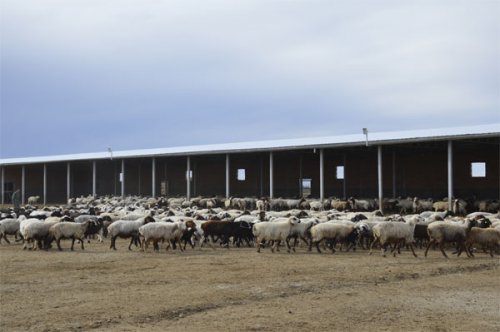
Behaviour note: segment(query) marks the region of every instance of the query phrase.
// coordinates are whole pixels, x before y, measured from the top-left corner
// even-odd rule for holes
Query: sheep
[[[10,242],[7,237],[7,235],[15,235],[16,242],[19,236],[20,238],[20,220],[16,218],[17,219],[11,218],[6,219],[0,220],[0,244],[2,237],[9,244],[11,243]]]
[[[434,202],[432,206],[435,212],[442,211],[447,211],[449,207],[449,204],[447,200],[442,200],[444,201],[438,201]]]
[[[49,232],[51,240],[55,240],[59,251],[63,251],[60,245],[60,239],[72,239],[71,250],[72,252],[74,249],[74,243],[77,238],[81,244],[81,249],[84,250],[84,239],[88,227],[92,220],[87,220],[82,223],[70,222],[61,222],[57,223],[50,227]]]
[[[408,198],[402,199],[403,198],[398,198],[396,205],[397,208],[399,208],[399,213],[402,214],[406,214],[413,210],[413,204],[414,200],[409,197]]]
[[[313,243],[316,247],[318,253],[322,253],[319,247],[320,242],[327,239],[332,240],[335,242],[339,241],[343,241],[356,231],[354,223],[334,222],[327,222],[312,226],[310,230],[311,236],[311,240],[309,244],[309,251],[311,251]],[[332,254],[336,251],[333,244],[331,248]]]
[[[473,244],[481,245],[490,249],[490,256],[494,257],[493,251],[498,249],[500,245],[500,230],[495,228],[486,228],[472,227],[469,232],[465,241],[464,247],[467,248],[466,252],[469,257],[474,257],[473,253],[471,248]],[[461,250],[457,255],[458,256],[461,254]]]
[[[47,249],[50,244],[50,235],[49,231],[52,226],[57,223],[60,222],[60,218],[56,217],[51,217],[50,220],[40,221],[36,219],[28,219],[23,222],[21,222],[20,227],[21,234],[25,240],[25,244],[22,249],[26,249],[27,243],[34,241],[32,249],[41,248]]]
[[[413,213],[420,213],[424,211],[428,211],[433,210],[433,203],[432,199],[423,200],[418,198],[419,197],[414,197],[412,206],[413,210]]]
[[[299,238],[303,240],[307,245],[309,241],[311,236],[310,235],[310,228],[314,225],[318,224],[320,222],[315,218],[306,218],[308,219],[303,218],[305,219],[300,219],[300,223],[296,225],[293,228],[290,232],[289,236],[286,240],[288,243],[291,238],[294,238],[294,243],[292,249],[294,251],[295,251],[295,247],[297,243],[297,239]]]
[[[446,242],[456,242],[460,250],[465,249],[467,254],[469,255],[467,247],[464,248],[464,243],[471,228],[473,224],[470,219],[466,219],[464,223],[462,224],[450,222],[439,221],[431,222],[428,226],[427,230],[430,240],[427,246],[424,256],[427,257],[428,250],[432,244],[438,244],[441,251],[445,258],[448,258],[443,248]]]
[[[37,203],[40,198],[40,196],[31,196],[29,197],[28,198],[27,202],[29,205],[33,205],[37,204]]]
[[[111,239],[110,249],[116,250],[115,242],[117,237],[124,238],[131,238],[130,245],[129,243],[128,249],[131,250],[131,246],[134,241],[138,241],[139,231],[139,227],[145,224],[156,221],[150,216],[142,217],[135,220],[118,220],[109,225],[107,229]]]
[[[172,240],[176,239],[177,234],[176,232],[181,225],[185,225],[181,222],[157,222],[153,223],[148,223],[139,227],[138,231],[142,238],[141,243],[141,247],[145,253],[149,242],[153,242],[154,250],[159,251],[158,242],[163,241],[169,242]],[[182,251],[182,247],[180,246]]]
[[[396,255],[396,248],[400,246],[404,242],[409,246],[414,256],[417,257],[413,247],[415,226],[417,222],[417,218],[413,218],[405,222],[382,222],[373,227],[373,234],[375,239],[370,246],[370,255],[372,254],[372,250],[375,243],[380,243],[383,257],[386,257],[387,245],[391,243],[395,245],[394,250],[394,258]]]
[[[283,220],[278,221],[274,222],[263,222],[257,223],[252,226],[252,232],[257,242],[257,252],[260,253],[261,246],[263,241],[275,241],[270,250],[274,253],[274,251],[279,242],[284,241],[286,245],[288,254],[291,249],[287,241],[286,240],[292,231],[295,226],[300,223],[300,219],[296,217],[290,217]]]
[[[454,201],[453,199],[452,211],[454,215],[462,215],[462,216],[467,214],[466,208],[467,204],[468,203],[463,200],[459,199],[455,199]]]
[[[344,211],[352,209],[352,208],[349,201],[345,201],[337,199],[333,199],[331,202],[331,208],[336,210],[339,211]]]

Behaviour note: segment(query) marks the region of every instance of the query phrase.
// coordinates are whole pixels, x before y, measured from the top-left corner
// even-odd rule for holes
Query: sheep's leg
[[[285,240],[285,244],[287,248],[287,252],[290,253],[291,251],[290,245],[289,245],[288,241]],[[295,249],[294,250],[295,252]]]
[[[117,237],[118,236],[113,236],[111,239],[110,249],[112,249],[116,250],[115,242]]]
[[[446,258],[448,259],[449,258],[445,252],[444,249],[444,243],[446,242],[442,241],[439,246],[440,249],[442,253],[445,257]]]
[[[319,247],[319,242],[321,241],[317,241],[315,242],[316,248],[318,253],[322,253]]]
[[[383,244],[385,245],[381,245],[381,252],[383,257],[386,257],[387,245],[388,244]]]
[[[56,238],[56,243],[59,251],[62,251],[62,249],[60,245],[60,243],[61,239],[59,237],[57,240]]]
[[[260,253],[261,245],[262,242],[260,238],[257,237],[256,239],[257,243],[257,253]]]
[[[378,240],[379,239],[374,239],[376,240],[373,240],[370,246],[370,250],[369,255],[372,255],[373,252],[372,251],[375,244]]]
[[[414,250],[413,244],[410,243],[409,246],[414,256],[414,257],[418,257]]]
[[[128,250],[131,251],[131,246],[133,243],[135,239],[135,238],[133,235],[132,237],[128,247]]]
[[[432,239],[428,242],[424,256],[427,257],[428,251],[431,245],[435,243],[435,241],[436,240]]]
[[[81,242],[81,250],[84,250],[84,242],[81,238],[79,239]]]
[[[4,240],[9,244],[10,244],[10,242],[5,234],[0,234],[0,244],[1,242],[1,241],[2,236]]]
[[[209,242],[211,246],[212,249],[215,250],[214,240],[212,235],[209,235]]]
[[[73,237],[72,238],[71,251],[75,250],[74,249],[74,244],[76,239]]]

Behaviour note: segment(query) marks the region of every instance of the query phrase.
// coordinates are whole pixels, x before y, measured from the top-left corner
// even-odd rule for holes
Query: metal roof
[[[320,148],[354,146],[365,145],[365,134],[358,134],[335,136],[258,141],[230,143],[223,144],[197,145],[165,148],[117,151],[112,151],[112,157],[116,159],[144,157],[177,156],[235,153],[305,149],[306,148]],[[486,125],[418,130],[382,132],[368,132],[369,145],[381,145],[443,140],[453,140],[469,138],[495,137],[500,135],[500,123]],[[0,159],[0,165],[12,165],[87,160],[110,159],[110,152],[97,152],[95,153],[87,153],[32,157]]]

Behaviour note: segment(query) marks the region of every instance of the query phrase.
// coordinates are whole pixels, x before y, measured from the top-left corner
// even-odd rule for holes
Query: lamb
[[[472,245],[476,244],[490,249],[490,256],[494,257],[493,251],[498,249],[500,245],[500,230],[493,228],[486,228],[472,227],[468,234],[464,247],[467,248],[466,252],[469,257],[474,257],[473,253],[471,250]],[[459,256],[461,251],[456,255]]]
[[[322,253],[319,247],[320,242],[327,239],[332,240],[335,242],[339,241],[343,241],[347,239],[350,235],[356,232],[355,224],[350,222],[327,222],[312,226],[310,230],[311,236],[311,240],[309,246],[309,251],[311,251],[313,243],[316,247],[318,253]],[[336,252],[333,244],[331,248],[332,253]]]
[[[445,258],[448,258],[443,248],[446,242],[456,242],[460,252],[464,248],[469,256],[468,249],[464,245],[464,243],[470,230],[472,226],[472,222],[469,220],[467,218],[463,224],[451,222],[437,221],[430,223],[427,230],[430,240],[427,246],[424,256],[426,257],[429,249],[431,245],[435,243],[438,244],[441,251]]]
[[[37,203],[40,198],[40,196],[31,196],[29,197],[28,198],[27,202],[29,205],[33,205],[37,204]]]
[[[77,238],[81,244],[81,249],[84,250],[84,239],[88,227],[91,222],[92,221],[88,220],[82,223],[68,222],[61,222],[57,223],[50,227],[49,231],[51,238],[51,240],[55,240],[59,251],[63,251],[60,245],[60,239],[72,239],[71,250],[74,251],[74,243]]]
[[[396,247],[399,247],[402,243],[406,243],[412,251],[414,257],[417,257],[413,247],[415,226],[417,222],[417,218],[413,218],[405,222],[382,222],[377,225],[373,226],[373,234],[375,239],[372,243],[370,247],[370,255],[372,254],[372,250],[375,243],[380,243],[383,257],[386,257],[387,245],[391,243],[396,245],[393,250],[394,252],[394,258],[396,255]]]
[[[131,250],[131,246],[134,241],[138,241],[139,231],[139,227],[145,224],[156,221],[150,216],[142,217],[135,220],[118,220],[109,225],[107,229],[111,239],[110,249],[116,250],[115,242],[117,237],[124,238],[131,238],[130,245],[129,243],[128,249]]]
[[[288,254],[291,249],[287,241],[286,240],[292,231],[295,226],[300,223],[300,219],[296,217],[290,217],[284,220],[272,222],[263,222],[257,223],[252,226],[252,232],[257,242],[257,252],[260,253],[261,246],[263,241],[275,241],[271,249],[274,254],[275,249],[279,242],[284,241],[286,245]]]

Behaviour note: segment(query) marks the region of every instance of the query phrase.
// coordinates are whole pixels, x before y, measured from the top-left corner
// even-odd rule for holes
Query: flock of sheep
[[[153,250],[159,251],[161,247],[185,250],[187,245],[201,247],[208,242],[214,250],[216,245],[226,247],[246,245],[257,247],[257,253],[264,246],[270,247],[273,252],[285,246],[288,252],[295,251],[300,242],[310,251],[314,246],[318,253],[328,248],[333,253],[338,249],[346,251],[357,248],[369,250],[380,248],[384,257],[389,247],[395,257],[402,250],[411,250],[416,258],[414,246],[425,247],[425,257],[430,248],[438,246],[444,256],[448,258],[445,249],[452,248],[459,256],[464,250],[469,257],[473,257],[475,250],[480,252],[488,250],[491,257],[500,252],[500,215],[498,211],[498,201],[482,201],[471,204],[458,198],[452,202],[452,211],[448,211],[448,201],[433,202],[416,198],[397,199],[384,201],[384,210],[394,212],[386,216],[376,209],[379,203],[375,200],[350,198],[346,200],[333,199],[320,201],[301,199],[207,198],[197,197],[188,200],[184,198],[118,197],[88,197],[72,198],[66,206],[48,206],[41,209],[28,205],[18,210],[8,209],[2,211],[0,223],[0,244],[4,240],[9,243],[7,236],[14,235],[16,240],[25,242],[23,248],[48,250],[54,241],[61,251],[61,239],[72,239],[71,251],[77,239],[83,251],[85,241],[95,237],[102,243],[104,237],[110,238],[110,248],[116,250],[116,241],[120,238],[130,239],[128,250],[134,245],[145,251],[153,243]]]

